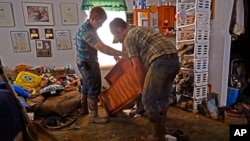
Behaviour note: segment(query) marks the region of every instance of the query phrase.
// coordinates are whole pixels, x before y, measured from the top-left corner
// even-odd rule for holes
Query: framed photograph
[[[29,39],[29,35],[27,31],[10,31],[10,33],[12,44],[13,50],[15,53],[24,52],[29,52],[31,51]]]
[[[4,2],[0,2],[0,27],[8,27],[15,26],[14,21],[13,13],[12,8],[12,7],[11,3]]]
[[[36,53],[37,57],[50,57],[52,56],[51,51],[51,41],[49,40],[36,40]]]
[[[50,3],[30,3],[24,2],[22,3],[23,13],[24,17],[25,25],[54,25],[53,13],[52,4]]]
[[[58,50],[63,50],[72,49],[71,40],[70,30],[55,30],[56,45]]]
[[[77,25],[78,23],[78,19],[77,4],[73,3],[61,3],[60,6],[61,12],[62,24],[65,25]]]

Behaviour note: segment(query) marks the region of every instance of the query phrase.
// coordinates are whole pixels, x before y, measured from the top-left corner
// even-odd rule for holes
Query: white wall
[[[75,65],[75,54],[74,43],[73,39],[77,28],[80,25],[68,26],[63,26],[61,21],[60,6],[60,2],[69,3],[77,3],[78,9],[79,25],[86,18],[86,14],[80,8],[82,0],[70,0],[72,1],[64,0],[44,0],[39,2],[44,3],[53,3],[54,21],[54,26],[24,26],[24,20],[23,15],[22,6],[21,2],[38,2],[35,0],[1,0],[1,2],[11,2],[13,6],[13,12],[15,24],[15,27],[0,27],[0,56],[2,60],[4,66],[8,66],[10,68],[14,68],[15,65],[20,64],[25,64],[33,66],[41,65],[43,64],[55,66],[64,66],[69,63],[74,69]],[[55,39],[51,39],[52,47],[52,57],[36,57],[35,40],[30,40],[31,52],[18,53],[14,53],[13,50],[10,35],[10,31],[29,31],[29,28],[38,28],[39,30],[41,40],[45,40],[44,33],[44,28],[52,28],[55,30],[70,30],[72,38],[72,50],[56,50]]]
[[[211,22],[210,42],[209,53],[209,69],[208,80],[211,85],[212,83],[212,92],[219,94],[218,97],[220,106],[225,106],[226,104],[227,94],[228,82],[229,66],[231,42],[231,37],[229,34],[229,25],[230,23],[233,4],[233,0],[215,0],[215,13],[214,17],[215,17]],[[223,8],[221,7],[223,4]]]

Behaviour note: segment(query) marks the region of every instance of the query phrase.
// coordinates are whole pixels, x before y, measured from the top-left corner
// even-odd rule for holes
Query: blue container
[[[227,98],[227,106],[231,106],[237,102],[239,93],[239,89],[230,87],[228,87]]]
[[[141,0],[141,9],[146,9],[146,0]]]

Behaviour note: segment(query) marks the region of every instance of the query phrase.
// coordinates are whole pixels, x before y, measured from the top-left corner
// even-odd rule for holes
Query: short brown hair
[[[126,23],[123,19],[119,18],[116,18],[112,20],[109,25],[111,33],[114,34],[116,34],[117,30],[116,32],[117,28],[120,28],[125,29],[127,26],[128,25],[127,22]]]
[[[102,7],[98,6],[96,6],[92,8],[90,12],[90,18],[101,19],[107,19],[107,15],[105,11]]]

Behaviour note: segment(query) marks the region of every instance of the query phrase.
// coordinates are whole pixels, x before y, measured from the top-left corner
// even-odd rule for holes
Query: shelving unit
[[[158,28],[160,33],[167,35],[169,30],[174,29],[175,23],[176,6],[170,6],[162,5],[160,6],[152,5],[145,9],[134,9],[133,12],[133,21],[134,25],[139,26],[147,26],[155,28]]]
[[[175,19],[174,15],[175,17],[176,7],[174,6],[166,6],[162,5],[164,6],[158,6],[158,21],[159,31],[162,33],[166,32],[166,30],[174,29],[174,23]]]
[[[176,0],[176,11],[177,15],[176,24],[176,45],[180,59],[180,62],[182,67],[180,73],[177,75],[175,83],[176,83],[176,92],[183,97],[188,98],[192,101],[191,107],[188,101],[189,105],[185,107],[194,112],[198,112],[198,105],[203,103],[207,101],[208,83],[208,77],[209,45],[210,23],[210,17],[211,13],[210,8],[211,4],[211,0]]]

